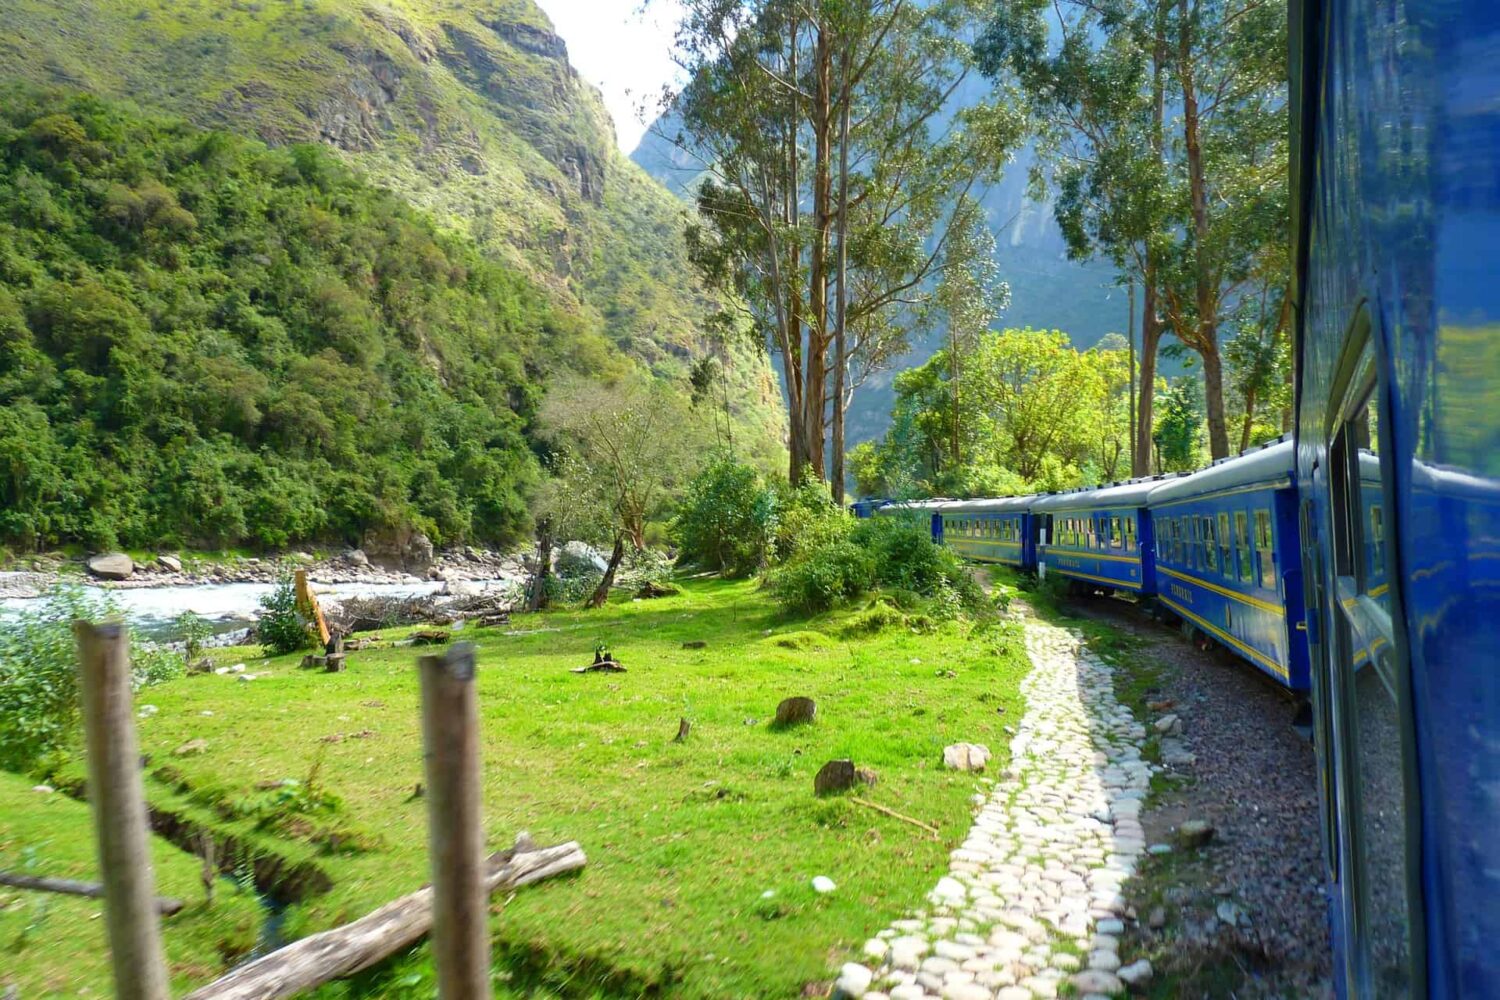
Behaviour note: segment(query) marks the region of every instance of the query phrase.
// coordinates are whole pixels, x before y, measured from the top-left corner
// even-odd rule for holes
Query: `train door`
[[[1382,463],[1382,426],[1388,426],[1366,320],[1354,329],[1355,361],[1342,367],[1330,405],[1327,434],[1328,562],[1322,566],[1320,601],[1327,630],[1321,637],[1335,760],[1336,799],[1341,819],[1337,845],[1343,864],[1348,972],[1353,994],[1363,997],[1406,997],[1423,995],[1422,958],[1418,791],[1405,639],[1394,624],[1386,594],[1386,513],[1390,508],[1389,456]]]

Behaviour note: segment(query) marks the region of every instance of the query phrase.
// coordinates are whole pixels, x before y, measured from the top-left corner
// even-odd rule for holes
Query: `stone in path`
[[[1147,730],[1114,698],[1111,668],[1087,651],[1075,634],[1032,620],[1026,624],[1026,646],[1033,668],[1021,685],[1028,706],[1011,743],[1012,761],[1006,777],[984,796],[966,841],[951,853],[949,869],[926,898],[926,907],[906,915],[865,945],[863,957],[872,976],[865,994],[843,989],[861,982],[842,969],[839,992],[903,1000],[1028,1000],[1064,992],[1109,994],[1123,991],[1116,939],[1124,930],[1125,901],[1119,892],[1146,848],[1138,818],[1141,801],[1148,792],[1152,768],[1141,756]],[[1085,969],[1076,953],[1089,956]]]

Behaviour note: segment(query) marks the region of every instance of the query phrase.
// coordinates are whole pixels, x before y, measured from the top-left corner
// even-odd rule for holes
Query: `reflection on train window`
[[[1134,516],[1130,516],[1125,519],[1124,529],[1125,531],[1125,547],[1127,551],[1136,551],[1136,521]]]
[[[1211,516],[1204,515],[1202,519],[1205,567],[1208,571],[1217,572],[1218,564],[1214,522]]]
[[[1269,511],[1258,509],[1255,513],[1256,531],[1256,547],[1259,564],[1259,579],[1261,587],[1268,590],[1275,590],[1276,586],[1271,518]]]
[[[1232,577],[1234,573],[1234,566],[1231,553],[1232,539],[1228,512],[1220,512],[1217,516],[1217,534],[1219,550],[1219,560],[1222,574],[1226,577]]]
[[[1352,381],[1355,404],[1343,406],[1329,454],[1333,471],[1333,555],[1339,595],[1333,603],[1335,631],[1334,666],[1347,714],[1346,747],[1351,780],[1353,873],[1357,898],[1355,939],[1364,943],[1357,959],[1363,967],[1374,997],[1410,996],[1412,886],[1408,821],[1414,807],[1406,798],[1406,776],[1410,769],[1403,722],[1407,683],[1396,653],[1390,619],[1357,596],[1384,589],[1383,474],[1379,457],[1376,379],[1368,347]]]
[[[1251,561],[1248,526],[1248,514],[1242,510],[1234,512],[1235,542],[1238,565],[1238,577],[1241,582],[1250,583],[1254,581],[1254,571]]]
[[[1123,535],[1121,523],[1121,519],[1116,516],[1110,518],[1110,544],[1113,549],[1120,549],[1123,545]]]

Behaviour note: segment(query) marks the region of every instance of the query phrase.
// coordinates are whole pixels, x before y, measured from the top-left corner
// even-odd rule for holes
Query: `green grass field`
[[[992,622],[920,635],[898,625],[872,636],[848,634],[856,608],[811,620],[786,621],[753,582],[693,581],[677,596],[645,602],[620,601],[597,613],[566,611],[517,618],[514,634],[478,629],[461,634],[478,644],[487,837],[492,847],[508,846],[522,828],[544,844],[576,838],[590,857],[584,872],[491,900],[498,992],[503,995],[746,997],[794,996],[809,982],[823,981],[864,939],[924,900],[969,826],[977,778],[941,769],[941,747],[960,740],[988,743],[1005,766],[1005,725],[1022,714],[1018,685],[1027,668],[1018,626]],[[278,861],[310,886],[314,869],[332,884],[290,908],[286,930],[294,936],[342,923],[426,882],[426,804],[411,795],[422,774],[414,648],[353,651],[342,675],[298,670],[296,656],[265,661],[246,650],[224,652],[257,678],[187,677],[141,695],[159,711],[139,724],[153,805],[237,840],[245,854]],[[843,798],[815,799],[812,776],[825,761],[842,756],[876,770],[879,784],[860,795],[940,827],[941,839]],[[425,945],[323,995],[429,996],[435,987]],[[768,727],[779,699],[795,694],[817,699],[816,723],[780,733]],[[605,642],[629,672],[572,674]],[[102,968],[89,967],[72,986],[105,990]],[[837,890],[820,896],[810,886],[817,874],[834,879]],[[673,743],[681,716],[693,723],[686,743]],[[174,755],[190,739],[207,742],[202,753]],[[73,967],[38,972],[45,982]],[[33,964],[52,965],[39,947]]]

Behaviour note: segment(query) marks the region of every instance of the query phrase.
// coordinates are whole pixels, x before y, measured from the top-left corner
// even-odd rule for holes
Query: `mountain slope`
[[[1079,348],[1089,348],[1109,332],[1125,332],[1128,320],[1127,295],[1116,286],[1113,268],[1104,263],[1069,261],[1062,235],[1055,222],[1051,202],[1039,203],[1028,197],[1027,176],[1035,158],[1029,146],[982,197],[983,206],[995,237],[1000,277],[1009,283],[1012,300],[996,324],[1006,327],[1065,330]],[[889,423],[894,394],[891,380],[903,369],[921,364],[940,346],[938,335],[914,344],[911,353],[895,362],[892,369],[872,376],[855,394],[846,420],[849,446],[881,436]],[[677,144],[682,125],[668,113],[648,129],[630,158],[681,198],[690,199],[702,166]],[[988,98],[988,84],[978,77],[967,80],[949,100],[952,111]]]
[[[274,151],[253,140],[140,117],[88,95],[41,94],[0,86],[0,544],[32,549],[76,541],[89,546],[280,545],[313,540],[402,540],[419,530],[437,542],[512,541],[529,526],[523,493],[538,474],[526,434],[537,401],[534,368],[546,359],[540,343],[570,344],[582,334],[529,281],[483,256],[460,234],[444,234],[396,195],[371,187],[317,145]]]
[[[273,145],[313,141],[329,145],[372,178],[472,235],[487,252],[524,273],[615,345],[665,375],[683,375],[690,359],[710,349],[699,333],[712,304],[703,298],[686,264],[682,240],[682,205],[615,150],[612,125],[596,92],[580,81],[549,21],[529,0],[170,0],[11,0],[0,6],[0,68],[35,82],[64,85],[132,100],[145,109],[183,115],[195,124],[251,134]],[[774,384],[763,360],[749,355],[727,358],[740,419],[764,443],[779,431]]]

